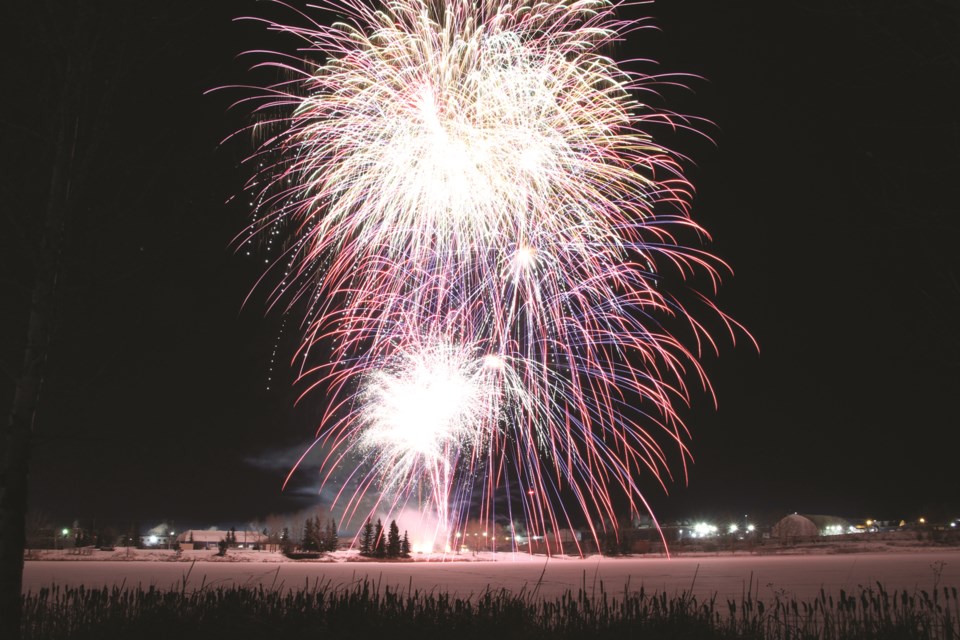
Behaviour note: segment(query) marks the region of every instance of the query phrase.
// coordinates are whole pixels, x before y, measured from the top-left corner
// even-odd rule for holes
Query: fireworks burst
[[[317,435],[331,446],[328,469],[360,450],[368,463],[358,490],[343,498],[353,506],[374,486],[394,509],[428,484],[431,505],[448,533],[466,517],[477,484],[483,514],[491,514],[498,492],[519,494],[518,508],[533,531],[555,532],[570,522],[555,498],[563,491],[574,497],[593,532],[616,518],[612,494],[626,495],[632,510],[648,510],[638,482],[642,470],[661,481],[671,473],[661,440],[678,448],[685,471],[687,433],[673,405],[688,398],[687,377],[710,388],[697,358],[700,344],[712,339],[674,295],[658,285],[663,268],[685,276],[700,270],[716,285],[720,261],[676,241],[678,227],[706,236],[688,215],[690,189],[675,154],[654,142],[648,130],[653,123],[684,124],[639,102],[658,79],[624,70],[604,53],[641,23],[618,20],[609,1],[396,0],[375,11],[358,0],[343,0],[327,6],[342,17],[335,24],[294,27],[268,22],[269,28],[298,35],[306,44],[297,63],[275,62],[291,79],[265,91],[261,114],[282,113],[264,127],[275,129],[254,155],[261,168],[249,185],[263,214],[254,221],[243,240],[287,234],[290,243],[273,268],[283,271],[271,301],[309,300],[302,357],[323,346],[330,358],[302,373],[330,390],[332,408]],[[657,321],[671,315],[688,325],[697,349],[689,350]]]
[[[329,432],[338,461],[359,457],[365,460],[359,490],[345,498],[345,511],[353,511],[370,485],[374,485],[390,510],[397,510],[416,497],[416,507],[435,514],[439,532],[447,532],[458,514],[450,512],[451,505],[462,501],[463,496],[455,494],[469,486],[468,478],[482,475],[494,440],[502,439],[508,414],[530,404],[523,382],[499,356],[481,353],[476,347],[448,342],[446,338],[410,336],[398,343],[391,355],[378,359],[376,369],[360,373],[353,367],[349,373],[360,378],[358,398],[351,416]]]

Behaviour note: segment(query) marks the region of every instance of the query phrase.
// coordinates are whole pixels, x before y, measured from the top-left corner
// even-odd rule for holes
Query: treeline
[[[300,545],[301,550],[307,552],[332,552],[338,550],[339,546],[339,538],[336,520],[331,518],[325,525],[321,524],[320,515],[315,517],[306,519]]]
[[[381,519],[377,520],[375,525],[368,519],[362,529],[359,541],[359,551],[361,556],[376,558],[410,558],[411,548],[407,531],[401,536],[395,520],[391,521],[389,528],[385,531]]]

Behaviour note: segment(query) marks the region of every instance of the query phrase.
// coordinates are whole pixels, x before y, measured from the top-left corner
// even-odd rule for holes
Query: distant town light
[[[65,537],[69,535],[69,529],[65,528],[63,528],[61,534]]]

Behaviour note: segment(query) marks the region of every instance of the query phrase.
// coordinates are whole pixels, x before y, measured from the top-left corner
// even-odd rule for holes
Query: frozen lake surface
[[[319,586],[350,587],[366,579],[385,586],[447,592],[465,596],[491,589],[531,593],[551,599],[571,590],[605,591],[612,595],[645,590],[673,594],[691,590],[699,597],[718,595],[721,602],[727,598],[739,599],[748,588],[763,599],[771,599],[778,593],[804,600],[813,599],[822,587],[829,593],[857,591],[859,586],[875,587],[878,581],[888,590],[931,590],[935,585],[960,587],[960,549],[948,549],[898,553],[878,552],[819,555],[752,555],[658,558],[544,558],[500,553],[488,561],[344,562],[291,562],[263,561],[211,562],[128,560],[26,561],[23,591],[35,591],[51,585],[97,587],[117,585],[179,589],[186,578],[188,588],[240,585],[273,588],[298,588]]]

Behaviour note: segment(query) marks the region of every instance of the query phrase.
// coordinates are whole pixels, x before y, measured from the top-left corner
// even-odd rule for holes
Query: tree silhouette
[[[381,520],[378,518],[374,531],[374,539],[373,556],[379,558],[384,558],[386,555],[386,540],[384,534],[384,528]]]
[[[325,531],[325,547],[323,550],[330,552],[336,551],[339,547],[339,539],[336,521],[332,518],[331,518]]]
[[[401,552],[401,539],[398,526],[395,520],[392,520],[389,526],[389,530],[386,545],[386,557],[391,558],[396,558],[400,556]]]
[[[365,523],[363,527],[360,539],[360,555],[367,557],[373,556],[374,534],[374,528],[369,518]]]
[[[305,551],[314,551],[318,550],[315,523],[312,518],[308,517],[305,522],[300,545],[301,549]]]
[[[75,234],[88,211],[102,211],[103,193],[94,193],[93,180],[111,173],[100,134],[108,124],[108,114],[115,113],[114,90],[126,71],[136,68],[132,55],[118,55],[137,36],[128,23],[130,13],[85,2],[40,0],[27,3],[3,3],[0,24],[16,25],[5,38],[42,72],[23,76],[24,65],[7,81],[18,95],[28,95],[34,107],[16,112],[7,100],[0,117],[3,138],[18,155],[7,158],[12,175],[5,175],[3,191],[8,215],[0,250],[11,261],[26,267],[16,279],[0,278],[0,284],[16,283],[18,294],[11,297],[5,285],[2,296],[4,311],[22,319],[21,357],[17,366],[0,361],[0,370],[12,383],[11,401],[0,418],[0,637],[9,640],[20,638],[22,574],[31,444],[40,410],[42,390],[49,373],[48,356],[66,305],[62,281],[67,272],[63,264],[90,266],[69,251],[80,245]],[[120,37],[103,37],[111,31]]]

